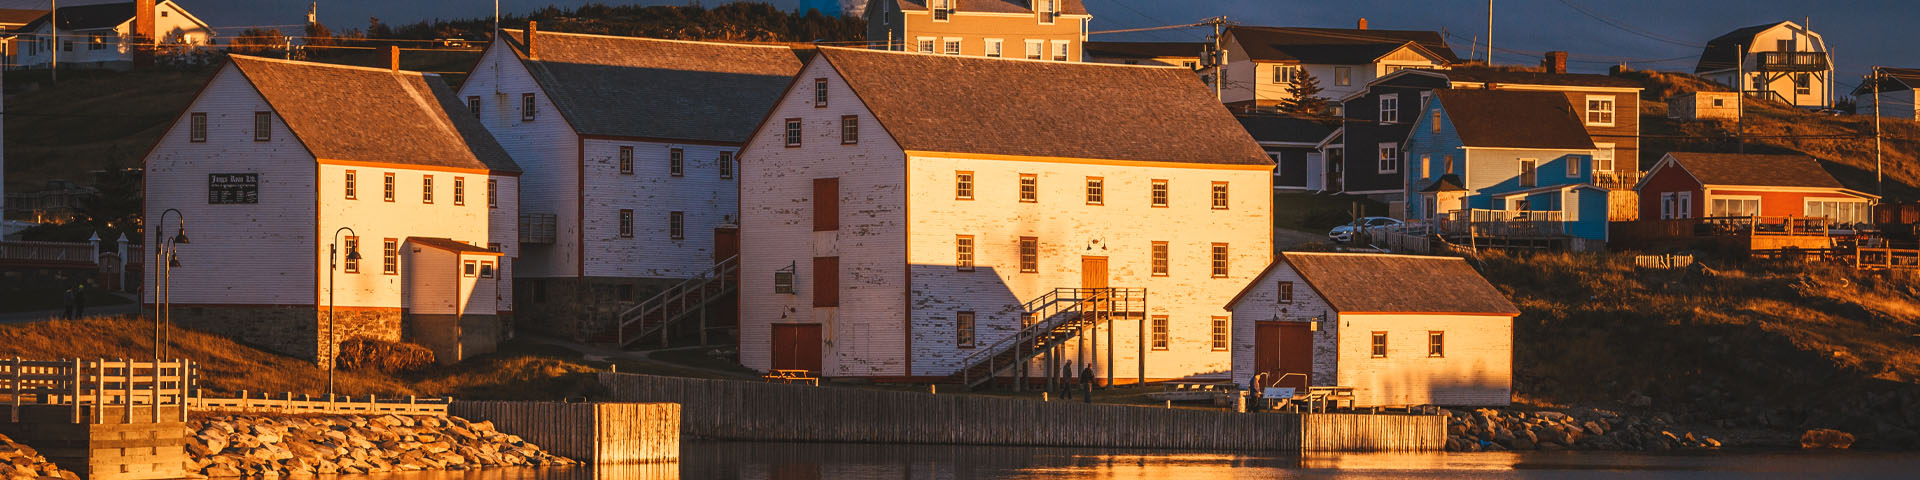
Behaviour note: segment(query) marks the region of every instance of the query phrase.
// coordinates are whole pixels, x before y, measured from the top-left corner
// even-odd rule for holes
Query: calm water
[[[1295,456],[1039,448],[689,442],[683,446],[684,460],[679,464],[591,469],[500,469],[472,472],[441,472],[341,477],[356,480],[543,480],[702,479],[806,480],[823,479],[1027,479],[1052,478],[1147,479],[1389,478],[1393,479],[1460,478],[1517,479],[1631,478],[1920,478],[1920,454],[1863,452],[1809,453],[1796,451],[1698,454],[1589,453],[1585,452],[1437,454],[1338,454]]]

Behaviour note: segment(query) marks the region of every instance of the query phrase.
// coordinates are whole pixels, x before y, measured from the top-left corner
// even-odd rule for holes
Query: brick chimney
[[[1568,54],[1564,51],[1550,51],[1545,54],[1541,65],[1546,68],[1548,73],[1557,74],[1567,74],[1567,62]]]
[[[535,43],[535,39],[537,31],[537,21],[529,21],[528,25],[524,32],[523,44],[525,48],[528,59],[537,59]]]
[[[1357,20],[1357,30],[1368,30],[1368,22],[1366,18],[1362,17]]]
[[[138,43],[148,45],[157,42],[156,5],[156,0],[136,0],[135,5],[134,31],[130,33],[136,36]]]
[[[389,65],[392,72],[398,73],[401,70],[400,65],[400,47],[396,46],[388,46]]]

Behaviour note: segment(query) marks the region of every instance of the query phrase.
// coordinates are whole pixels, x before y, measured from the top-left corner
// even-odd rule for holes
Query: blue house
[[[1436,90],[1409,134],[1405,148],[1407,217],[1440,225],[1444,234],[1541,238],[1568,237],[1605,242],[1607,233],[1609,190],[1593,185],[1593,157],[1596,147],[1567,96],[1559,92],[1495,90]]]

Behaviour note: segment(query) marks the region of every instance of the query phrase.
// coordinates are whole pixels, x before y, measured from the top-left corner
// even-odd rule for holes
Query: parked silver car
[[[1356,228],[1354,224],[1348,224],[1335,227],[1328,234],[1329,239],[1336,243],[1348,243],[1353,241]],[[1358,222],[1359,228],[1364,229],[1370,228],[1401,225],[1403,221],[1387,217],[1364,217]]]

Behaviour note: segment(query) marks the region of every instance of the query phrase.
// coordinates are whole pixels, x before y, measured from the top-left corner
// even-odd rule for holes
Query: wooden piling
[[[557,454],[596,465],[628,464],[677,461],[679,457],[681,405],[669,403],[582,403],[483,401],[456,401],[449,408],[449,413],[473,421],[492,421],[498,430],[524,438]]]

